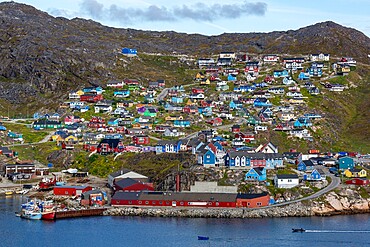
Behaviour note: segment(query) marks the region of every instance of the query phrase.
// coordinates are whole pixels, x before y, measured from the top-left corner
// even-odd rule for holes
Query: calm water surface
[[[14,196],[8,197],[0,196],[0,246],[27,246],[31,247],[58,246],[174,246],[263,246],[327,246],[370,246],[370,214],[346,216],[294,218],[233,219],[203,219],[169,218],[131,217],[92,217],[86,218],[64,219],[53,222],[25,220],[15,216],[14,212],[19,211],[22,196]],[[300,233],[292,233],[291,228],[306,228],[310,232]],[[209,236],[209,241],[197,241],[197,235]]]

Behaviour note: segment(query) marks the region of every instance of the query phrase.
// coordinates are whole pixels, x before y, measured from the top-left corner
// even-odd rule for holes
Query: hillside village
[[[114,160],[125,153],[155,153],[156,155],[186,153],[192,155],[196,161],[195,167],[201,167],[215,171],[220,171],[218,179],[234,176],[239,178],[227,184],[236,186],[234,191],[253,191],[274,194],[276,201],[278,192],[272,189],[271,183],[277,188],[288,188],[309,186],[314,191],[327,185],[328,167],[337,167],[329,169],[331,173],[343,175],[349,183],[363,185],[369,183],[366,165],[358,163],[359,150],[344,150],[335,153],[315,148],[299,151],[293,145],[289,151],[281,152],[278,146],[270,140],[271,133],[275,132],[293,139],[299,139],[312,144],[321,128],[320,123],[325,117],[325,113],[313,111],[308,99],[314,99],[324,94],[337,94],[355,85],[330,84],[329,79],[346,75],[356,69],[356,61],[350,57],[331,58],[329,54],[310,54],[300,57],[293,57],[273,54],[253,55],[231,52],[222,52],[216,57],[191,59],[187,57],[182,58],[183,62],[193,63],[194,81],[171,86],[163,78],[153,78],[147,84],[135,78],[125,78],[121,80],[107,81],[102,85],[81,88],[77,91],[67,92],[68,98],[55,113],[38,112],[33,115],[34,121],[29,125],[34,131],[50,132],[47,142],[53,142],[59,149],[72,152],[76,149],[81,150],[86,156],[101,155],[113,156]],[[4,123],[0,128],[14,144],[25,143],[21,132],[7,130],[5,118]],[[122,59],[135,59],[139,56],[135,49],[123,48]],[[3,146],[1,150],[3,155],[12,157],[16,154],[11,147]],[[3,175],[11,174],[7,167],[15,164],[3,164]],[[183,190],[180,184],[176,184],[176,190]],[[122,199],[115,198],[117,204],[122,203]],[[253,190],[250,185],[260,187]],[[126,191],[122,184],[120,191]],[[117,177],[123,173],[117,172]],[[112,183],[111,187],[118,186]],[[142,187],[148,189],[147,185]]]

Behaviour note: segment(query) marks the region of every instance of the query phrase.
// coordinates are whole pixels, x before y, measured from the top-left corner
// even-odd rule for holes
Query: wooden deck
[[[55,218],[57,219],[68,218],[79,217],[96,216],[103,215],[103,212],[108,209],[106,208],[98,208],[94,209],[90,209],[78,210],[64,211],[60,211],[56,212],[56,214]]]

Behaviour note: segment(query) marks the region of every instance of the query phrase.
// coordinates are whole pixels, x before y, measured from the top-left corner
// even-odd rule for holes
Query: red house
[[[346,184],[353,185],[365,186],[369,184],[369,180],[365,178],[354,178],[349,180],[348,181],[347,179]]]
[[[214,118],[210,120],[206,121],[206,123],[211,124],[213,126],[218,126],[222,125],[222,119],[218,117],[216,118]]]
[[[145,135],[136,135],[132,137],[132,140],[134,144],[141,145],[145,145],[150,143],[150,139],[149,136]]]
[[[125,178],[114,182],[114,189],[117,191],[137,192],[142,191],[154,191],[154,189],[153,184],[149,183],[144,183],[140,181],[135,180],[131,178]]]
[[[196,107],[194,106],[187,106],[183,107],[183,112],[185,113],[194,114],[198,112]]]
[[[87,191],[93,190],[91,186],[55,186],[53,189],[54,195],[65,196],[78,196]]]
[[[139,85],[139,81],[136,79],[125,79],[124,82],[126,85]]]
[[[81,118],[77,116],[69,115],[65,117],[64,121],[65,125],[72,125],[72,124],[81,122]]]
[[[84,94],[80,96],[80,101],[84,102],[95,103],[99,101],[103,100],[103,95],[101,94]]]
[[[239,139],[239,138],[243,140],[243,141],[248,143],[255,140],[255,134],[251,132],[245,132],[247,133],[240,132],[235,134],[235,139]]]
[[[97,152],[102,154],[119,153],[124,151],[125,149],[125,148],[121,140],[119,139],[103,139],[99,144],[97,147]]]
[[[240,131],[240,125],[233,125],[231,128],[232,133],[239,133]]]
[[[95,117],[92,117],[87,125],[90,128],[104,128],[106,127],[105,120],[106,119],[102,119],[104,118],[93,116]]]
[[[192,90],[192,94],[199,94],[200,93],[204,94],[204,89],[200,88],[193,88]]]

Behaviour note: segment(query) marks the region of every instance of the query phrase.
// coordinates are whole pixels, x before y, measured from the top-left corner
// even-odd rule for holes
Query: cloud
[[[80,6],[82,11],[93,18],[99,20],[108,19],[114,21],[118,21],[122,23],[131,23],[135,21],[159,21],[163,22],[178,21],[182,19],[189,19],[197,21],[206,21],[211,22],[220,19],[236,19],[245,16],[252,15],[263,16],[267,9],[267,4],[262,2],[248,3],[250,2],[243,2],[235,4],[215,4],[207,5],[201,2],[191,5],[187,5],[185,4],[180,7],[169,8],[164,6],[150,5],[144,8],[129,8],[131,7],[124,8],[113,4],[106,8],[104,5],[95,0],[83,0]]]
[[[223,18],[228,19],[235,19],[239,18],[244,15],[257,15],[261,16],[264,15],[267,9],[267,4],[262,2],[252,3],[245,2],[240,4],[226,4],[222,5],[220,4],[206,5],[202,3],[198,3],[191,7],[184,5],[180,8],[175,8],[174,13],[177,16],[181,18],[187,18],[195,20],[202,20],[213,21],[217,19]]]

